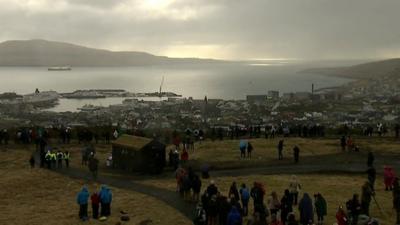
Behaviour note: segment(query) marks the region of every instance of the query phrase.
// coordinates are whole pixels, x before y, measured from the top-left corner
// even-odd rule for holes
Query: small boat
[[[73,69],[69,66],[65,66],[63,67],[50,67],[49,66],[48,71],[69,71]]]

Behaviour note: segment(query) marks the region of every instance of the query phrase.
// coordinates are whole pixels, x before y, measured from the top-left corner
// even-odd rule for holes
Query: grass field
[[[108,221],[103,223],[95,220],[83,223],[78,218],[78,206],[76,203],[76,194],[86,182],[81,180],[74,180],[44,169],[35,169],[31,170],[28,165],[29,151],[21,150],[14,150],[12,151],[0,151],[0,175],[1,179],[0,186],[0,211],[2,216],[0,218],[0,224],[29,225],[55,224],[60,225],[93,224],[116,224],[119,220],[119,211],[122,210],[129,212],[131,221],[121,224],[146,224],[145,222],[150,220],[149,224],[158,224],[163,225],[174,224],[191,224],[189,220],[172,208],[156,199],[136,192],[119,189],[111,187],[113,193],[112,214]],[[87,183],[90,191],[99,189],[100,184],[94,183]],[[92,212],[89,206],[89,214]]]
[[[0,146],[0,207],[0,211],[3,215],[0,219],[0,224],[56,224],[60,225],[75,224],[80,224],[77,214],[78,208],[75,199],[77,193],[85,182],[81,180],[74,180],[46,170],[35,169],[31,170],[28,166],[29,155],[34,151],[34,146],[12,145],[4,151],[4,146]],[[360,146],[361,153],[342,153],[337,139],[311,139],[291,138],[285,139],[284,160],[278,163],[276,148],[279,138],[272,139],[251,139],[254,149],[252,159],[241,160],[238,147],[239,140],[209,141],[196,144],[194,152],[190,151],[190,163],[196,166],[206,162],[216,169],[255,167],[275,163],[292,164],[292,147],[297,144],[301,150],[301,163],[325,162],[338,163],[365,162],[367,150],[372,150],[376,155],[388,158],[399,159],[399,141],[392,138],[364,138],[356,139],[355,143]],[[188,220],[174,209],[154,198],[138,193],[111,187],[114,194],[114,201],[112,207],[114,213],[106,224],[115,224],[119,218],[118,212],[122,210],[130,212],[131,221],[124,224],[138,224],[149,219],[154,224],[191,224]],[[333,224],[336,208],[349,199],[353,193],[359,193],[365,177],[360,175],[316,174],[298,175],[303,185],[303,190],[311,194],[321,192],[328,201],[328,224]],[[214,178],[222,193],[226,195],[232,181],[249,185],[256,181],[262,181],[266,186],[267,192],[277,191],[280,196],[288,186],[290,175],[270,175],[258,176],[250,174],[248,176],[228,177],[218,177]],[[372,204],[372,215],[382,220],[383,224],[393,224],[394,217],[391,213],[391,194],[382,190],[382,178],[378,177],[377,199],[384,209],[389,218],[380,215],[376,205]],[[172,170],[156,177],[142,177],[139,182],[175,191],[176,185]],[[63,151],[67,150],[71,152],[71,167],[82,168],[80,151],[83,146],[76,143],[69,145],[61,145],[53,140],[49,146],[56,147]],[[105,160],[111,152],[111,145],[96,144],[97,157],[100,161],[100,173],[112,173],[118,176],[119,172],[105,169]],[[90,191],[99,188],[99,184],[88,183]],[[205,180],[203,184],[203,189],[207,186],[209,181]],[[95,224],[100,223],[92,220],[88,224]],[[173,147],[169,145],[168,150]]]

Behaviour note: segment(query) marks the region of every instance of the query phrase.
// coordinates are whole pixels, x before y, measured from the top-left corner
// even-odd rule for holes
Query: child
[[[92,209],[93,219],[98,219],[98,217],[100,197],[97,192],[95,192],[91,195]]]

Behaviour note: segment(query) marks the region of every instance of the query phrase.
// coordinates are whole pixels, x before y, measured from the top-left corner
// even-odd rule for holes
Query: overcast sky
[[[232,59],[278,58],[315,59],[354,59],[400,57],[400,0],[0,0],[0,41],[15,39],[43,39],[69,42],[92,47],[114,50],[127,50],[144,51],[159,55],[179,57],[198,57]]]

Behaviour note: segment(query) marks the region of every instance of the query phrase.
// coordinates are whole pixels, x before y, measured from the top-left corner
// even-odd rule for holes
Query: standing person
[[[337,214],[336,212],[336,217],[337,225],[349,225],[348,223],[348,219],[346,214],[342,206],[341,205],[338,209]]]
[[[251,158],[251,154],[253,150],[253,147],[251,143],[249,142],[248,141],[247,148],[247,157],[250,158]]]
[[[45,155],[45,159],[46,163],[48,169],[51,169],[51,161],[52,159],[51,152],[52,151],[48,150]]]
[[[245,158],[246,156],[246,150],[248,142],[244,140],[241,140],[239,144],[240,156],[240,158]]]
[[[263,208],[264,202],[264,198],[265,192],[264,188],[263,188],[261,183],[255,182],[254,183],[253,187],[251,190],[250,195],[253,199],[254,209],[255,212],[257,208]]]
[[[92,174],[94,179],[97,179],[98,171],[98,164],[99,162],[97,158],[93,156],[93,157],[90,158],[88,166],[90,171]]]
[[[365,214],[365,215],[369,216],[369,211],[370,203],[372,199],[373,195],[374,197],[374,192],[370,183],[367,181],[362,187],[361,207],[361,213]]]
[[[32,154],[29,161],[31,169],[33,169],[35,166],[35,159],[34,154]]]
[[[293,203],[295,205],[297,205],[298,201],[298,196],[300,189],[301,191],[301,186],[296,175],[292,175],[291,180],[289,186],[289,190],[292,197]]]
[[[102,185],[101,190],[99,193],[101,207],[101,211],[100,215],[103,216],[107,217],[110,216],[111,212],[111,207],[110,207],[112,200],[112,195],[111,191],[106,185]]]
[[[279,211],[281,206],[280,207],[280,202],[278,198],[277,194],[274,190],[268,198],[267,201],[267,205],[270,211],[270,214],[273,215],[273,214],[277,215]]]
[[[62,167],[62,163],[64,154],[59,150],[58,150],[56,155],[57,159],[57,166],[60,170]]]
[[[348,135],[347,140],[346,146],[347,144],[347,149],[350,153],[351,150],[353,150],[353,144],[354,146],[353,141],[350,135],[349,137]]]
[[[88,220],[88,202],[89,194],[88,190],[86,186],[83,186],[82,190],[78,193],[77,198],[77,202],[80,207],[79,212],[79,218],[83,221],[84,221]]]
[[[371,167],[366,171],[368,176],[368,180],[371,186],[372,190],[374,190],[374,186],[376,178],[376,170],[373,166]]]
[[[397,178],[396,177],[393,183],[393,208],[396,212],[396,224],[399,225],[400,223],[400,192],[399,179]]]
[[[343,152],[344,150],[345,152],[346,146],[346,142],[347,144],[346,137],[343,135],[340,140],[340,144]]]
[[[196,202],[200,201],[199,200],[202,183],[201,180],[198,175],[194,175],[192,182],[192,186],[191,184],[193,191],[193,200]]]
[[[395,177],[394,172],[392,167],[388,166],[384,166],[384,179],[385,191],[387,191],[392,190]]]
[[[299,162],[299,158],[300,150],[298,146],[296,144],[293,149],[294,158],[294,162],[297,164]]]
[[[358,218],[361,212],[361,203],[360,203],[358,194],[354,194],[352,199],[346,203],[347,210],[349,211],[349,217],[351,220],[351,225],[357,225],[358,221]]]
[[[314,219],[313,208],[312,200],[308,194],[309,193],[304,193],[303,197],[300,201],[299,203],[300,219],[300,223],[303,225],[308,225],[313,224]]]
[[[64,154],[63,158],[64,158],[66,166],[66,168],[69,168],[70,155],[69,151],[66,151]]]
[[[242,204],[244,218],[245,217],[248,215],[248,205],[250,198],[250,194],[248,189],[244,183],[241,185],[240,192],[239,190]]]
[[[93,216],[92,214],[93,219],[98,219],[99,213],[99,209],[100,197],[98,193],[96,192],[94,192],[91,196],[92,212]]]
[[[368,154],[367,161],[367,165],[368,167],[372,167],[374,162],[375,157],[374,156],[373,152],[371,151],[369,151]]]
[[[324,216],[328,215],[327,214],[327,205],[326,201],[323,196],[319,193],[315,195],[315,206],[317,217],[317,224],[322,225],[324,221]]]
[[[293,205],[292,195],[291,197],[289,190],[287,188],[284,192],[284,195],[281,200],[281,220],[283,224],[286,224],[287,219],[288,215],[293,211],[292,205]]]
[[[236,182],[233,182],[231,186],[230,187],[228,195],[228,196],[231,200],[232,198],[236,201],[234,202],[238,202],[240,199],[239,191],[238,191]]]
[[[193,221],[193,224],[196,225],[207,225],[206,223],[207,221],[206,212],[203,207],[203,204],[200,202],[199,202],[196,207],[195,217]]]
[[[282,160],[283,158],[283,152],[284,140],[280,140],[278,144],[278,160]]]
[[[235,206],[233,206],[228,215],[227,220],[227,225],[241,225],[242,223],[242,218],[238,210]]]

